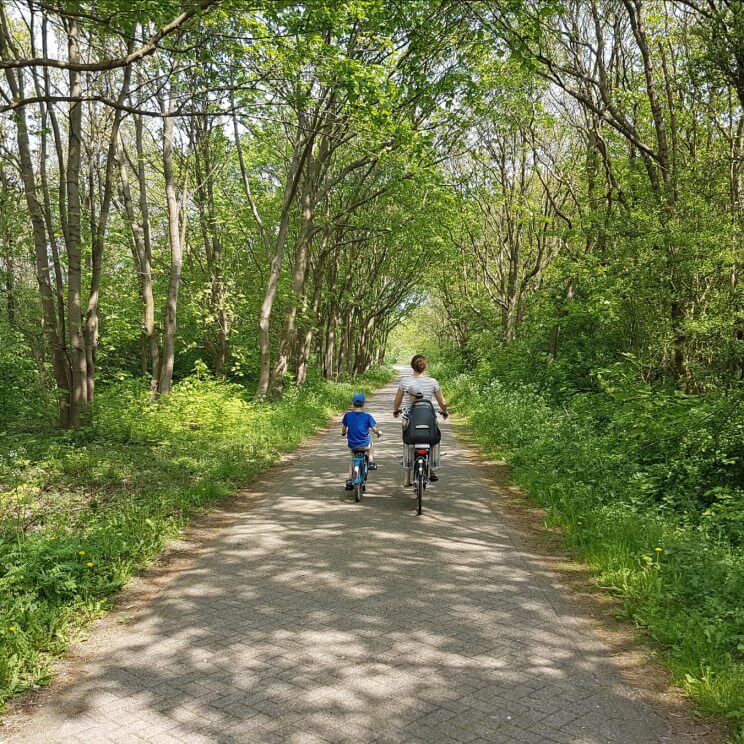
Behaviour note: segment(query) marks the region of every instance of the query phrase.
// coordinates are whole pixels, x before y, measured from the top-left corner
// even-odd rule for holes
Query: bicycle
[[[362,494],[366,489],[366,485],[369,472],[369,449],[352,449],[352,488],[354,495],[354,500],[360,503]],[[378,442],[382,437],[382,431],[377,436]]]
[[[431,445],[427,443],[413,443],[414,460],[412,470],[412,478],[415,491],[417,504],[416,511],[417,515],[422,515],[422,504],[424,491],[429,482],[430,468]],[[403,412],[400,409],[392,412],[395,419]],[[440,414],[444,419],[448,418],[449,414],[441,411]]]
[[[362,493],[366,490],[366,485],[369,469],[369,454],[367,449],[356,449],[352,451],[353,462],[352,467],[352,482],[355,502],[360,502]]]

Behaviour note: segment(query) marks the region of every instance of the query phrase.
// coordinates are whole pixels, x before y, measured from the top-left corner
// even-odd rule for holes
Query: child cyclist
[[[342,420],[342,436],[346,436],[349,449],[353,452],[355,450],[368,450],[369,470],[376,470],[377,466],[374,462],[374,454],[369,431],[373,431],[379,439],[383,432],[377,428],[375,418],[370,414],[363,410],[366,400],[364,393],[354,393],[352,400],[353,408],[346,412]],[[353,490],[352,478],[346,480],[346,490]],[[353,457],[351,467],[353,469]]]

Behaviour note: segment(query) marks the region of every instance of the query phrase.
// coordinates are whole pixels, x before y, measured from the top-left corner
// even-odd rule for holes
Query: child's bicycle
[[[369,456],[369,449],[354,449],[352,452],[352,473],[351,482],[355,501],[360,503],[362,494],[366,489],[366,485],[368,474],[370,469]],[[376,439],[381,439],[382,433],[380,433]]]
[[[369,469],[369,455],[367,449],[359,449],[352,452],[353,459],[352,470],[352,483],[355,502],[360,502],[362,494],[366,489],[366,485]]]

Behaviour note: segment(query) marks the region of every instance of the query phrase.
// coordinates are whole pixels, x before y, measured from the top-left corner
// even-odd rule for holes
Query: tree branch
[[[164,38],[178,29],[195,16],[222,1],[220,0],[201,0],[193,6],[178,16],[151,36],[146,44],[123,57],[92,63],[80,63],[41,57],[22,59],[0,59],[0,69],[14,69],[39,66],[84,72],[100,72],[128,66],[156,52],[159,44]]]

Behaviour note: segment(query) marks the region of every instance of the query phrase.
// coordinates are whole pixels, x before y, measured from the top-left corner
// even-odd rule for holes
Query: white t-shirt
[[[398,389],[407,394],[408,387],[415,382],[420,386],[423,393],[423,400],[432,401],[434,394],[441,389],[437,380],[426,375],[416,376],[412,375],[405,375],[401,378]],[[407,398],[408,402],[414,402],[415,399],[408,395]]]

